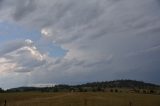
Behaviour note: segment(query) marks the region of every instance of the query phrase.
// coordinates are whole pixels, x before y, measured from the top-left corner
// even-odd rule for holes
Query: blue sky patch
[[[50,56],[57,57],[61,57],[65,55],[67,51],[63,49],[58,45],[54,44],[55,43],[44,41],[46,40],[41,40],[41,35],[40,31],[32,29],[25,28],[19,25],[12,23],[5,22],[1,22],[0,25],[0,41],[2,45],[3,43],[15,40],[22,40],[31,39],[33,41],[40,52],[44,52],[47,51],[49,55]]]

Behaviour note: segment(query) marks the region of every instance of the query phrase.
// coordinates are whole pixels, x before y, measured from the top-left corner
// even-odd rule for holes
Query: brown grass
[[[6,93],[0,94],[0,106],[3,106],[5,98],[7,101],[7,106],[131,106],[129,105],[136,106],[160,106],[160,95],[154,95],[142,94],[116,93],[75,93],[33,93],[29,92],[31,93]],[[131,105],[130,103],[131,101]]]

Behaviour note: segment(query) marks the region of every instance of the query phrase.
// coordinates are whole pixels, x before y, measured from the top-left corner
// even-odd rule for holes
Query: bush
[[[110,92],[113,92],[113,89],[110,89]]]
[[[143,90],[143,93],[146,94],[147,93],[146,90]]]
[[[96,89],[94,88],[92,88],[92,92],[96,92]]]
[[[97,89],[97,91],[101,91],[102,90],[101,87],[98,86]]]
[[[5,91],[1,88],[0,89],[0,93],[3,92]]]
[[[152,94],[156,92],[154,90],[150,90],[150,94]]]
[[[83,88],[79,87],[78,90],[79,88],[79,92],[83,92]]]
[[[116,94],[118,91],[118,89],[115,89]]]

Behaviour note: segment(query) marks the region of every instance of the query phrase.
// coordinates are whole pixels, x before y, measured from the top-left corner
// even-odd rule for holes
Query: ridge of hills
[[[160,85],[150,83],[146,83],[142,81],[130,80],[116,80],[112,81],[108,81],[96,82],[89,83],[78,85],[73,85],[61,84],[50,87],[21,87],[8,89],[6,90],[0,89],[0,92],[27,92],[31,91],[35,92],[35,91],[39,92],[37,91],[44,92],[58,92],[77,91],[81,92],[94,91],[105,91],[105,89],[120,88],[134,89],[135,90],[140,89],[144,89],[153,90],[158,89],[158,90],[160,89]]]

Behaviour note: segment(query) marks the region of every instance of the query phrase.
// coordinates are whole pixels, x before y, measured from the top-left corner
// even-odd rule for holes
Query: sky
[[[80,84],[88,82],[113,80],[120,79],[131,79],[160,84],[160,10],[160,0],[0,0],[0,87],[4,89],[25,86],[34,86],[56,84]]]

